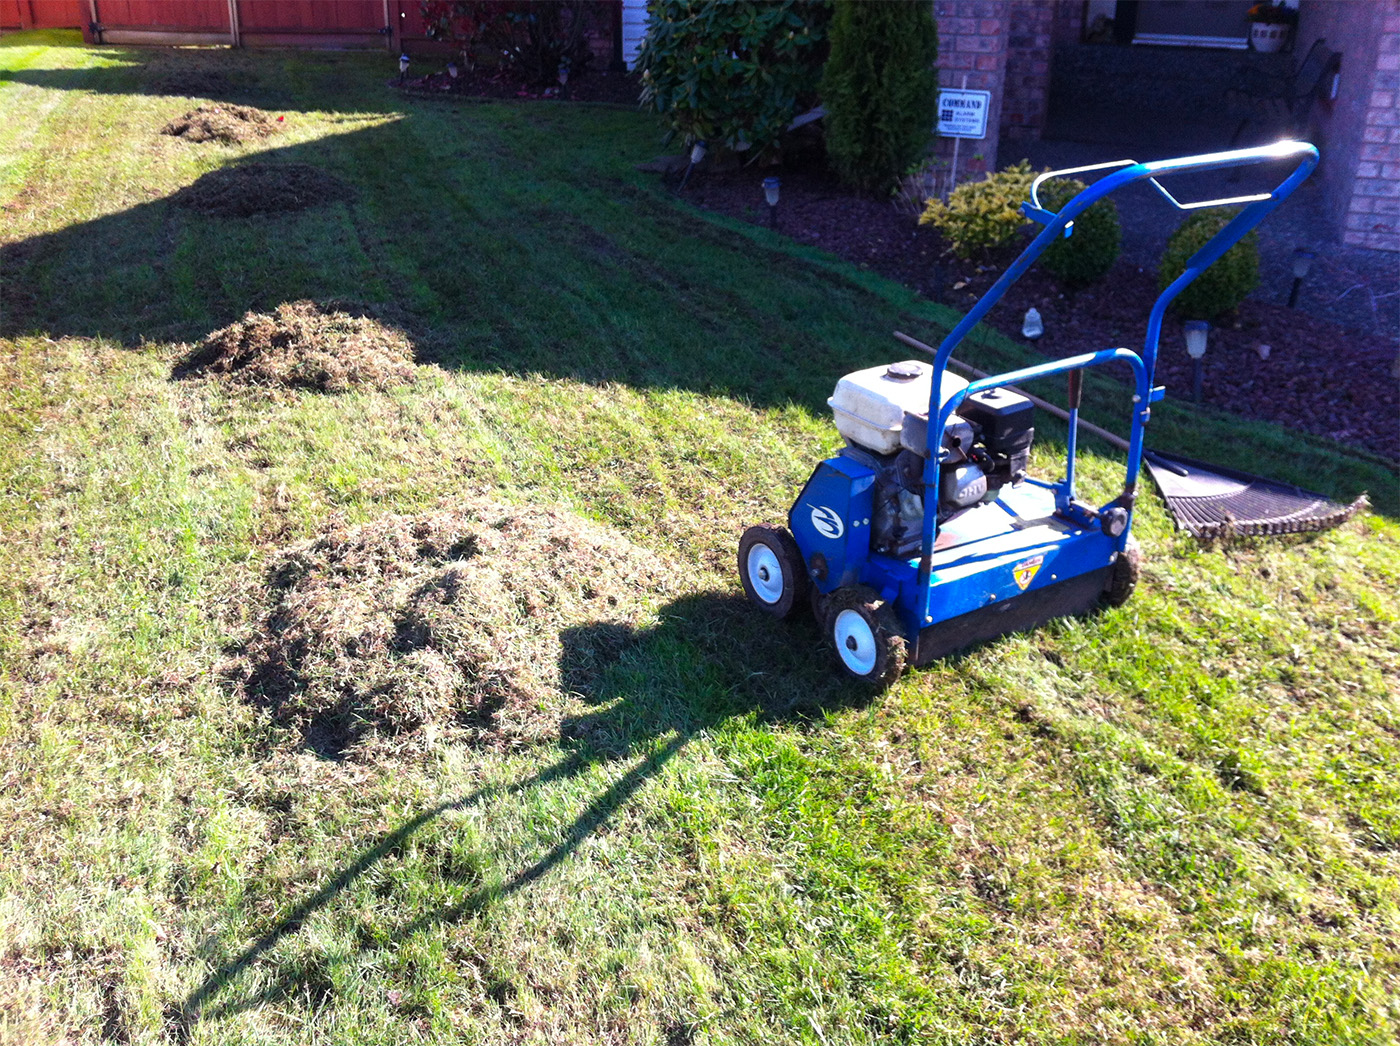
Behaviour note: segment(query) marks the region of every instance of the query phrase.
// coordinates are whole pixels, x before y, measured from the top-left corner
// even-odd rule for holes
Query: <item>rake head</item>
[[[1277,535],[1330,529],[1351,518],[1368,504],[1364,494],[1348,505],[1296,486],[1189,459],[1152,452],[1145,455],[1145,462],[1178,526],[1199,539],[1209,540],[1231,535]]]

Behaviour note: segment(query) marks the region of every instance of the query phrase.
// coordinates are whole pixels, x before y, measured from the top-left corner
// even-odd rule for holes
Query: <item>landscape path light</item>
[[[409,55],[404,51],[399,58],[399,83],[402,84],[410,63]]]
[[[764,195],[769,209],[769,224],[771,229],[777,229],[777,208],[780,197],[780,179],[776,176],[769,176],[763,180]]]
[[[1299,247],[1294,250],[1292,260],[1293,283],[1287,304],[1289,308],[1295,307],[1301,285],[1304,279],[1308,275],[1312,263],[1316,255],[1314,251]]]
[[[1193,401],[1198,404],[1202,401],[1203,363],[1210,326],[1208,322],[1201,320],[1185,321],[1183,326],[1188,354],[1193,362]]]
[[[684,175],[676,192],[683,190],[694,168],[704,159],[707,149],[707,143],[703,140],[696,140],[691,147],[688,164]]]
[[[1027,310],[1023,319],[1022,336],[1030,340],[1035,340],[1041,337],[1044,332],[1043,320],[1037,308],[1032,307]]]
[[[450,76],[454,81],[459,77],[459,69],[455,59],[448,62],[447,70]]]

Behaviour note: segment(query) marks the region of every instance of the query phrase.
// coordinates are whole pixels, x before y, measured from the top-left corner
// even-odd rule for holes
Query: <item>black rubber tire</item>
[[[1137,585],[1141,571],[1142,554],[1141,549],[1135,538],[1130,535],[1123,551],[1117,558],[1114,563],[1101,599],[1107,606],[1116,607],[1123,605],[1131,596]]]
[[[806,611],[809,603],[809,581],[801,553],[793,537],[785,528],[764,524],[748,527],[741,537],[738,552],[738,572],[746,595],[752,604],[762,612],[781,620]],[[772,587],[763,584],[770,579],[773,568],[780,572],[780,585],[774,599]],[[756,574],[764,572],[763,576],[751,577],[751,569]],[[750,562],[752,556],[762,561]]]
[[[833,645],[842,672],[878,693],[897,681],[904,672],[907,661],[907,645],[894,609],[883,602],[873,590],[863,586],[850,586],[833,591],[827,599],[827,618],[823,629]],[[857,616],[859,620],[844,617],[848,612]]]

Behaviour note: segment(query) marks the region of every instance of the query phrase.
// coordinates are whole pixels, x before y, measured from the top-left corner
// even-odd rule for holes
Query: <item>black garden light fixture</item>
[[[399,57],[398,63],[399,71],[399,82],[401,85],[409,68],[410,60],[409,55],[404,51]]]
[[[1292,264],[1293,282],[1287,304],[1289,308],[1295,307],[1302,282],[1309,272],[1316,255],[1314,251],[1299,247],[1294,250],[1292,258]]]
[[[775,175],[764,178],[763,185],[764,196],[769,209],[769,224],[771,229],[777,229],[777,208],[780,197],[780,179]]]
[[[456,80],[459,75],[459,68],[455,60],[450,60],[447,66],[447,71],[452,80]]]
[[[1208,322],[1201,320],[1191,320],[1183,323],[1187,351],[1193,363],[1193,401],[1198,404],[1202,402],[1203,363],[1209,332],[1211,328]]]

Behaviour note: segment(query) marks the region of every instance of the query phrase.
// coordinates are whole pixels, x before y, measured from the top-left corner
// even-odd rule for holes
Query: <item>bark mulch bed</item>
[[[1212,332],[1204,366],[1204,402],[1236,414],[1347,442],[1393,460],[1400,460],[1400,384],[1391,373],[1397,343],[1383,335],[1357,331],[1275,304],[1247,299],[1235,315]],[[981,266],[953,258],[934,229],[918,226],[913,206],[855,196],[823,171],[783,170],[778,231],[898,281],[927,297],[966,312],[998,277],[1015,254]],[[1140,350],[1149,310],[1157,292],[1155,273],[1121,261],[1105,280],[1079,293],[1065,293],[1054,279],[1035,269],[1018,281],[986,319],[992,327],[1019,341],[1023,313],[1033,305],[1041,313],[1046,331],[1035,347],[1053,358],[1120,345]],[[684,198],[701,207],[758,224],[769,221],[760,183],[769,171],[750,168],[724,173],[696,172],[685,187]],[[1176,398],[1190,397],[1191,369],[1179,321],[1169,316],[1164,326],[1156,378]]]

